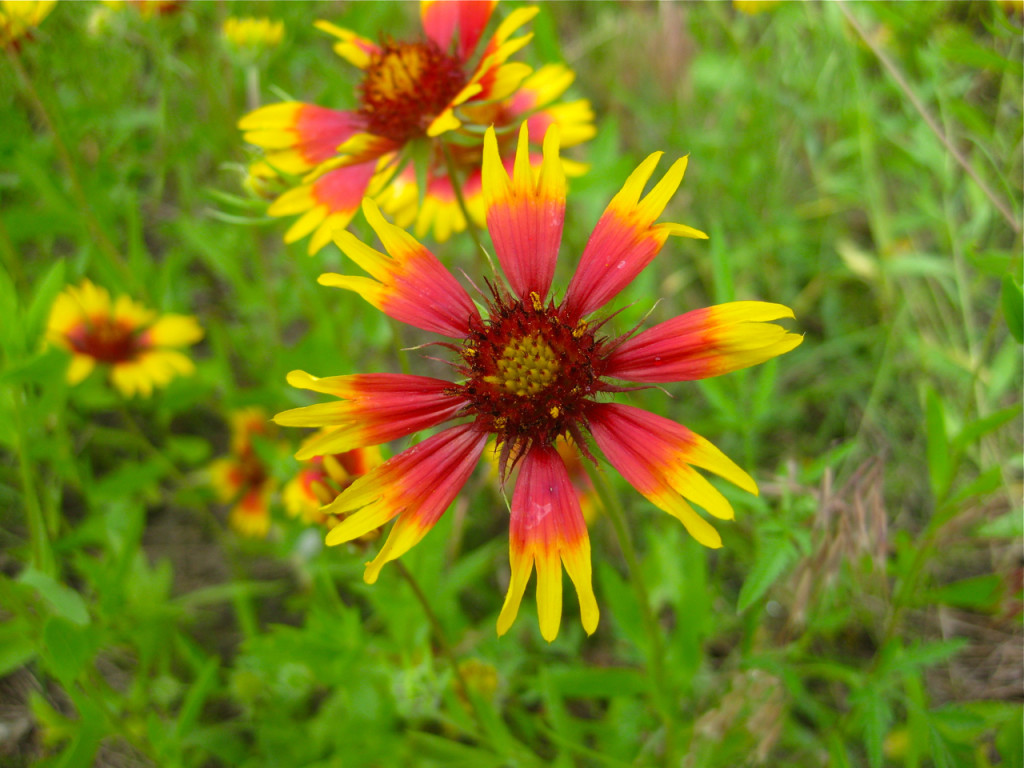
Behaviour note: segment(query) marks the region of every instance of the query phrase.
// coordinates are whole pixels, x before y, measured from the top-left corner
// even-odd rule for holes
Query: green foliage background
[[[239,541],[206,485],[205,467],[226,449],[229,410],[259,404],[272,413],[307,401],[283,381],[294,367],[324,375],[397,369],[396,347],[420,343],[353,296],[317,286],[318,273],[348,269],[334,245],[312,259],[239,190],[246,153],[235,125],[246,109],[246,68],[226,54],[218,30],[227,15],[266,15],[286,22],[285,43],[256,66],[264,104],[288,96],[335,107],[353,106],[355,75],[311,24],[322,17],[372,37],[418,32],[415,5],[402,3],[199,3],[147,20],[127,8],[89,26],[97,3],[61,3],[32,39],[0,61],[0,458],[0,763],[13,766],[652,766],[1021,766],[1021,340],[1022,10],[998,3],[780,4],[752,17],[721,3],[556,3],[543,6],[524,56],[532,64],[563,60],[579,74],[572,93],[593,101],[599,135],[571,155],[590,164],[590,174],[572,182],[558,283],[563,285],[600,211],[639,161],[655,149],[692,160],[684,184],[663,218],[707,230],[710,241],[673,241],[619,302],[618,330],[627,330],[657,302],[651,321],[716,302],[756,298],[792,305],[805,343],[777,361],[719,379],[633,394],[632,401],[677,419],[716,443],[760,482],[760,498],[731,495],[738,519],[721,527],[726,547],[711,553],[609,473],[628,513],[642,569],[631,575],[606,517],[590,526],[602,625],[588,640],[569,597],[558,641],[542,642],[530,597],[505,639],[493,631],[508,575],[505,505],[481,470],[435,530],[402,560],[431,605],[437,628],[393,565],[372,588],[361,583],[363,552],[320,548],[318,535],[279,515],[269,541]],[[162,310],[197,314],[208,335],[194,353],[199,371],[148,400],[122,402],[98,375],[69,391],[63,379],[67,356],[41,346],[47,314],[57,291],[84,276]],[[471,240],[463,235],[436,249],[450,265],[475,270]],[[658,631],[646,632],[635,580],[645,583]],[[458,659],[472,699],[458,693],[450,660]],[[963,165],[924,120],[915,101],[931,116]],[[279,480],[296,470],[292,460],[273,459]]]

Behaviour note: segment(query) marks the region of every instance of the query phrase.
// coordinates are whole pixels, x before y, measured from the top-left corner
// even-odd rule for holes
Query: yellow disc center
[[[527,336],[514,339],[507,344],[496,362],[497,374],[484,377],[486,381],[509,393],[521,396],[534,395],[544,390],[554,381],[560,368],[557,356],[541,334],[534,333]]]
[[[423,50],[417,45],[401,45],[387,51],[375,62],[376,66],[369,71],[366,88],[382,99],[393,100],[403,97],[415,95],[424,67],[424,59]]]

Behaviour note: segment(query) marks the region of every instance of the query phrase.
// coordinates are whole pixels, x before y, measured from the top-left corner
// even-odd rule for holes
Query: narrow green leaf
[[[211,657],[206,662],[186,695],[179,713],[176,727],[179,738],[184,738],[195,726],[203,706],[205,702],[217,684],[217,674],[219,667],[219,660],[215,657]]]
[[[943,499],[950,485],[951,463],[945,425],[944,406],[939,396],[933,389],[929,388],[926,395],[926,432],[929,475],[934,498],[938,501]]]
[[[37,652],[36,644],[33,640],[28,624],[25,620],[18,618],[0,625],[0,677],[4,677],[33,658]]]
[[[1021,412],[1021,405],[1017,405],[994,412],[984,417],[971,422],[963,427],[953,440],[952,444],[956,452],[964,450],[985,435],[997,429],[1004,424],[1018,416]]]
[[[1024,510],[1017,508],[999,517],[984,523],[978,527],[976,534],[983,537],[1013,539],[1024,536]]]
[[[4,268],[0,265],[0,315],[4,320],[0,325],[0,347],[5,351],[8,358],[20,356],[24,347],[24,330],[18,309],[19,303],[16,286]]]
[[[1020,287],[1015,284],[1011,276],[1007,275],[1003,278],[1001,292],[1001,303],[1006,323],[1011,334],[1018,343],[1024,343],[1024,296]]]
[[[979,576],[962,579],[929,591],[926,603],[939,603],[957,607],[978,610],[992,610],[1000,605],[1005,589],[1005,582],[999,574],[984,574]]]
[[[963,502],[973,497],[986,495],[998,489],[1002,484],[1002,472],[1000,467],[991,467],[972,481],[961,487],[949,501],[950,506],[957,507]]]
[[[892,719],[891,709],[888,701],[878,690],[870,689],[864,701],[863,709],[865,746],[868,756],[868,761],[871,768],[883,768],[883,743]]]
[[[49,604],[56,614],[80,626],[88,625],[90,618],[86,605],[80,594],[68,587],[58,582],[48,575],[32,567],[28,567],[18,577],[19,582],[33,587],[42,598]]]
[[[757,557],[740,591],[737,602],[737,611],[742,612],[763,596],[771,586],[796,558],[797,550],[789,539],[780,535],[768,535],[759,542]]]
[[[69,357],[66,351],[53,347],[48,347],[0,373],[0,384],[7,385],[30,383],[46,383],[53,380],[59,375],[63,376],[67,366]]]
[[[50,311],[59,292],[64,287],[66,270],[64,260],[58,260],[48,271],[46,275],[39,282],[32,300],[27,312],[24,329],[28,343],[32,345],[43,333]]]

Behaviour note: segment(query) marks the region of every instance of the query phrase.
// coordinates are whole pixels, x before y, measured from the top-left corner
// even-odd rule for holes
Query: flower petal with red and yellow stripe
[[[672,223],[653,224],[681,183],[687,164],[687,157],[677,160],[644,198],[640,197],[663,152],[656,152],[647,157],[630,176],[623,187],[611,201],[591,234],[569,286],[564,303],[571,319],[584,316],[599,308],[625,288],[651,261],[671,234],[706,239],[706,234],[685,225]]]
[[[508,58],[528,43],[532,37],[532,33],[509,39],[514,32],[535,16],[539,9],[535,7],[517,8],[501,23],[482,54],[481,59],[469,81],[427,128],[426,134],[432,138],[461,127],[462,122],[455,114],[456,108],[464,104],[492,101],[505,98],[515,91],[531,72],[533,68],[521,62],[506,63]]]
[[[466,291],[432,253],[402,229],[387,222],[372,199],[364,198],[362,206],[364,215],[379,237],[386,251],[386,255],[363,243],[351,233],[343,231],[335,233],[335,242],[343,252],[369,274],[370,278],[328,273],[320,276],[319,283],[357,292],[368,302],[393,318],[418,328],[450,337],[462,338],[468,334],[471,319],[480,315]]]
[[[327,454],[340,454],[359,447],[383,444],[437,425],[454,416],[464,404],[463,398],[445,393],[453,387],[450,382],[427,377],[401,374],[358,374],[320,378],[301,371],[291,371],[286,379],[291,386],[336,396],[340,401],[313,405],[281,412],[274,417],[280,425],[303,427],[324,427],[326,431],[304,442],[296,456],[300,461]]]
[[[692,536],[703,545],[713,548],[722,547],[721,538],[717,531],[688,504],[687,500],[694,502],[718,519],[727,520],[735,517],[731,505],[694,467],[698,467],[716,474],[750,493],[757,494],[757,488],[751,477],[708,441],[679,424],[636,407],[610,403],[592,405],[587,411],[588,427],[603,455],[635,489],[661,509],[680,520]]]
[[[363,580],[371,584],[375,582],[383,565],[399,557],[420,541],[439,519],[470,476],[484,448],[489,435],[470,424],[452,427],[402,452],[356,480],[331,504],[321,510],[327,515],[347,516],[327,534],[326,544],[335,545],[356,539],[398,517],[376,558],[367,565]]]
[[[450,0],[422,0],[420,7],[421,22],[428,37],[432,40],[444,51],[450,51],[452,41],[458,39],[457,54],[461,61],[466,61],[474,51],[496,5],[498,0],[463,0],[459,2],[450,2]]]
[[[339,147],[363,129],[362,119],[357,113],[335,110],[305,103],[292,101],[274,104],[259,108],[243,117],[239,122],[239,128],[243,130],[245,141],[268,150],[266,160],[277,171],[292,174],[304,173],[335,156]]]
[[[313,25],[318,29],[339,39],[332,49],[340,56],[348,61],[359,69],[366,69],[370,62],[372,56],[380,51],[379,47],[371,41],[351,31],[324,20],[318,20]]]
[[[593,591],[590,544],[577,496],[563,461],[552,446],[538,446],[531,449],[523,459],[512,500],[510,527],[510,550],[511,578],[506,597],[497,622],[498,636],[506,633],[516,618],[522,598],[534,567],[537,572],[536,600],[541,634],[549,643],[558,635],[562,610],[562,565],[566,569],[578,593],[582,625],[588,634],[595,632],[599,618],[599,611]]]
[[[566,193],[565,175],[558,154],[558,128],[548,131],[544,139],[542,164],[535,183],[530,155],[528,126],[524,122],[520,129],[513,173],[510,178],[499,156],[494,127],[488,128],[485,136],[482,168],[484,197],[487,207],[487,226],[494,244],[495,251],[513,291],[524,301],[535,293],[541,302],[546,298],[554,274],[564,221]]]
[[[794,317],[792,310],[784,305],[755,301],[741,301],[728,303],[692,311],[652,327],[619,345],[608,357],[605,375],[636,382],[655,383],[704,379],[755,365],[791,350],[802,342],[803,337],[769,321]]]
[[[375,175],[376,163],[370,162],[338,168],[329,171],[313,181],[290,190],[279,197],[267,210],[270,216],[282,216],[302,214],[287,231],[284,237],[286,243],[296,242],[313,232],[308,248],[309,255],[313,255],[330,242],[335,230],[343,229],[350,223]]]
[[[392,216],[396,225],[402,228],[412,227],[414,235],[421,238],[430,235],[436,242],[444,243],[454,234],[466,230],[466,219],[446,172],[442,171],[427,176],[427,190],[421,201],[418,192],[415,168],[408,164],[374,198],[382,210]],[[478,166],[475,170],[469,170],[461,186],[463,199],[470,214],[478,227],[485,224],[485,207],[480,170]]]
[[[549,126],[554,125],[558,126],[561,147],[569,147],[590,139],[596,134],[593,111],[588,100],[582,99],[564,103],[554,104],[564,93],[575,79],[575,72],[561,64],[548,64],[533,72],[507,100],[504,107],[508,114],[520,116],[526,115],[530,133],[534,136],[545,136]]]

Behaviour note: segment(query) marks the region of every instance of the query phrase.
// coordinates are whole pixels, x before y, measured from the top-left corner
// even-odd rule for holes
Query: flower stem
[[[486,262],[493,272],[493,267],[483,243],[479,229],[470,212],[466,203],[457,169],[448,143],[441,141],[440,143],[445,161],[448,177],[458,205],[466,221],[467,230],[476,245],[477,257],[482,260],[481,267]]]
[[[624,510],[617,494],[603,471],[589,462],[584,460],[584,465],[610,519],[628,568],[630,580],[643,618],[649,646],[647,650],[648,672],[651,680],[653,704],[662,719],[665,731],[665,765],[676,766],[674,724],[672,715],[671,698],[664,666],[664,649],[660,627],[651,607],[651,603],[635,548],[627,524]]]
[[[470,704],[473,716],[478,726],[483,727],[484,720],[478,709],[478,705],[469,688],[458,662],[457,658],[427,597],[413,575],[400,560],[395,560],[394,564],[402,577],[410,587],[426,615],[434,636],[443,653],[450,665],[461,697]]]
[[[33,567],[50,575],[56,574],[56,563],[50,542],[50,535],[34,476],[32,461],[29,455],[23,417],[23,405],[15,400],[22,396],[21,388],[15,387],[11,391],[12,406],[11,411],[14,422],[15,449],[17,453],[25,508],[30,537]]]

